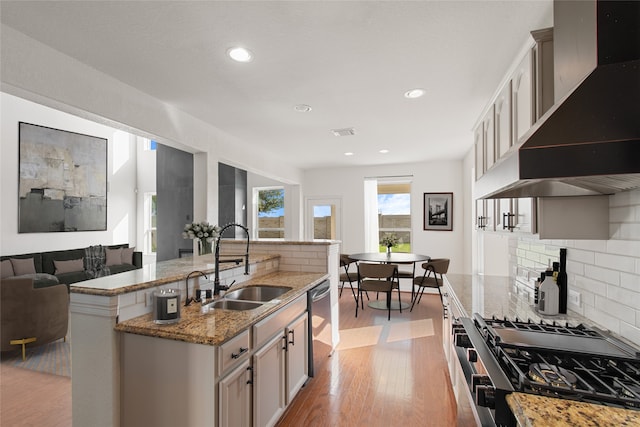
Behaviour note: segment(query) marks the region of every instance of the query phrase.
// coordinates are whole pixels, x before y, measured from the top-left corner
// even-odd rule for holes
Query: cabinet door
[[[513,199],[513,205],[512,209],[515,216],[515,231],[526,233],[535,233],[537,224],[536,217],[536,198],[519,198],[517,199]]]
[[[511,115],[512,111],[511,106],[511,99],[512,95],[511,90],[511,82],[508,82],[497,97],[494,107],[495,109],[495,132],[496,160],[502,157],[509,149],[512,145],[512,124]]]
[[[524,134],[528,131],[534,122],[535,109],[532,82],[532,67],[531,54],[527,54],[516,69],[515,73],[512,79],[512,92],[513,130],[514,146]]]
[[[484,144],[483,140],[484,136],[483,127],[483,123],[481,123],[476,130],[474,136],[475,161],[475,165],[476,179],[477,180],[483,175],[485,170],[484,153]]]
[[[286,332],[288,342],[287,345],[287,404],[291,402],[300,389],[301,389],[308,377],[308,315],[305,313],[288,326]]]
[[[219,381],[219,423],[220,427],[251,427],[251,396],[252,372],[249,361],[247,360]]]
[[[512,199],[507,198],[505,199],[497,199],[496,202],[497,209],[496,224],[496,229],[499,231],[512,231],[511,227],[514,225],[514,220],[510,219],[514,215],[512,212]]]
[[[495,199],[486,199],[485,202],[484,212],[485,218],[485,231],[495,231],[496,227],[496,218]]]
[[[285,357],[286,337],[282,332],[270,340],[259,350],[253,355],[254,380],[253,395],[254,399],[253,404],[254,409],[253,418],[255,427],[272,426],[275,424],[283,412],[285,407]]]
[[[476,199],[476,230],[485,230],[486,220],[485,210],[486,206],[486,200],[482,199]]]
[[[485,153],[485,171],[490,169],[495,162],[496,156],[495,137],[494,114],[494,107],[492,106],[487,113],[483,121],[483,134]]]

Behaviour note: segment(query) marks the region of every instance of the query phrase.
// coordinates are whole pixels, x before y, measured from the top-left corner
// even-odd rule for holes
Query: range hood
[[[476,182],[475,198],[542,197],[549,196],[579,196],[611,194],[640,187],[640,1],[623,2],[587,0],[583,1],[555,1],[554,6],[554,67],[555,103],[515,145],[489,170]]]

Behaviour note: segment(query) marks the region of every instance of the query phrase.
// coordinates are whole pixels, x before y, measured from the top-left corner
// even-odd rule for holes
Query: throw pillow
[[[133,253],[135,249],[135,247],[131,248],[123,248],[122,251],[122,264],[128,264],[133,265]]]
[[[0,263],[0,278],[4,279],[5,278],[14,276],[14,273],[12,265],[10,259],[5,259],[7,260],[2,260]]]
[[[123,263],[122,260],[122,248],[113,249],[105,248],[106,258],[105,266],[121,265]]]
[[[22,259],[18,258],[10,258],[13,270],[15,275],[34,274],[36,273],[34,258],[26,258]]]
[[[84,270],[84,258],[72,260],[63,261],[61,260],[53,260],[54,265],[55,269],[55,274],[59,274],[75,272],[82,271]]]

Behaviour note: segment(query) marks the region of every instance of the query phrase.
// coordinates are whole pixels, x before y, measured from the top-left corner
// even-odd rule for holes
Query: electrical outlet
[[[569,290],[569,303],[576,306],[580,307],[581,301],[581,295],[578,291]]]
[[[145,306],[151,306],[152,304],[153,295],[153,291],[151,291],[146,293],[145,302]]]

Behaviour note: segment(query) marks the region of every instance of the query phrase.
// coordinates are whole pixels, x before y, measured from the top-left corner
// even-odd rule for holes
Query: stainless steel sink
[[[221,299],[210,304],[208,307],[218,309],[233,310],[238,311],[251,310],[259,307],[263,304],[257,302],[245,301],[230,300],[226,299]]]
[[[228,300],[233,300],[256,301],[265,302],[270,301],[278,297],[291,290],[291,287],[279,286],[257,285],[239,289],[226,293],[224,298]]]

